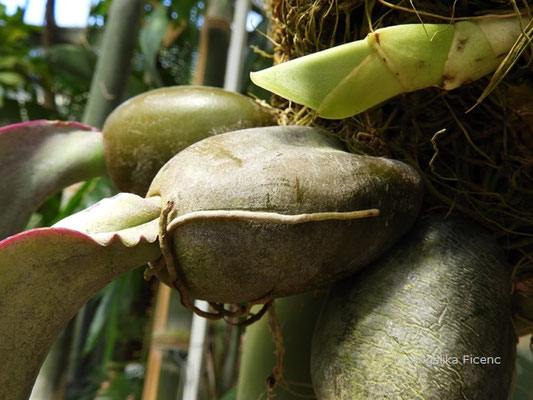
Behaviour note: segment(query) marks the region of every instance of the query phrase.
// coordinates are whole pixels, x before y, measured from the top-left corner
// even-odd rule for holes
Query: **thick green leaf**
[[[461,21],[451,24],[412,24],[389,26],[369,33],[365,39],[345,44],[301,57],[252,74],[251,79],[255,84],[287,99],[314,109],[321,118],[342,119],[358,114],[399,94],[436,86],[451,90],[476,80],[496,70],[505,54],[511,50],[521,33],[521,25],[516,17],[503,19],[498,18],[475,21]]]
[[[105,173],[105,163],[103,158],[102,139],[101,133],[90,127],[72,122],[50,121],[41,120],[7,126],[0,129],[0,185],[3,189],[0,193],[0,239],[6,237],[22,230],[33,212],[51,195],[67,186]]]
[[[15,235],[0,242],[0,358],[2,366],[0,370],[0,399],[26,400],[39,368],[54,340],[79,308],[92,296],[106,285],[128,271],[158,257],[160,253],[157,241],[159,208],[156,201],[148,200],[132,195],[121,194],[96,205],[61,222],[63,226],[77,226],[81,229],[94,231],[89,234],[63,227],[41,228]],[[116,220],[99,229],[87,221],[102,222],[106,217],[105,210],[115,212],[114,217],[108,215],[107,219]],[[136,220],[127,216],[139,213],[142,217]],[[105,231],[117,225],[123,230]]]
[[[107,235],[111,232],[125,230],[129,228],[136,229],[146,223],[149,223],[158,218],[160,213],[160,198],[156,196],[148,199],[129,193],[120,193],[112,198],[104,199],[85,210],[70,216],[55,224],[54,227],[62,227],[76,230],[88,234],[103,235]]]

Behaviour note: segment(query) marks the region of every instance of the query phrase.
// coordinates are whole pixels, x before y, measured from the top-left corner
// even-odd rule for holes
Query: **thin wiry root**
[[[270,293],[256,300],[251,301],[246,305],[230,305],[230,310],[226,309],[226,304],[210,302],[211,307],[220,313],[222,313],[225,320],[228,324],[241,327],[247,326],[257,321],[262,317],[272,304],[273,297]],[[258,305],[262,303],[263,307],[256,313],[252,315],[251,309],[254,305]],[[236,322],[231,321],[235,318],[247,318],[247,319]]]
[[[167,228],[168,224],[169,215],[174,206],[174,201],[168,201],[166,206],[162,209],[159,227],[159,241],[162,254],[157,267],[149,270],[145,271],[145,278],[149,278],[162,269],[166,267],[170,281],[179,293],[181,302],[183,306],[200,316],[212,320],[225,319],[229,324],[239,326],[246,326],[260,319],[268,309],[272,301],[272,295],[268,294],[261,298],[251,302],[246,306],[234,305],[230,305],[228,310],[224,304],[211,302],[210,305],[216,312],[207,312],[195,306],[189,295],[189,291],[186,285],[184,284],[183,273],[174,255],[171,236]],[[254,314],[250,312],[253,305],[264,304],[260,311]],[[248,318],[237,322],[229,320],[236,318]]]
[[[451,16],[440,15],[435,13],[428,12],[416,9],[411,1],[412,8],[404,7],[389,2],[384,0],[378,0],[378,2],[387,7],[401,11],[415,14],[422,24],[423,23],[422,16],[438,19],[451,22],[455,22],[467,20],[480,20],[490,18],[498,18],[502,19],[511,17],[515,16],[517,12],[500,13],[500,14],[485,13],[484,15],[478,16],[456,17],[453,11]],[[452,9],[454,12],[455,6],[455,2]]]
[[[162,256],[155,267],[150,263],[150,268],[145,271],[144,276],[147,280],[151,278],[166,267],[169,280],[179,293],[182,305],[202,317],[213,320],[224,319],[228,324],[242,327],[249,325],[258,320],[263,316],[272,304],[273,296],[269,293],[261,298],[250,302],[246,306],[240,305],[229,305],[229,307],[222,303],[212,302],[208,303],[216,312],[207,312],[195,306],[189,295],[189,291],[185,283],[183,272],[173,252],[172,233],[177,227],[188,222],[207,219],[243,219],[284,224],[297,224],[329,220],[350,220],[379,216],[379,210],[373,209],[345,212],[328,212],[288,215],[269,212],[234,210],[212,210],[193,212],[182,215],[169,221],[169,217],[174,207],[174,202],[169,200],[161,212],[159,224],[159,242]],[[258,304],[264,305],[256,314],[251,313],[251,308]],[[232,321],[239,318],[237,322]]]
[[[178,279],[172,283],[179,293],[182,305],[196,314],[207,319],[214,320],[224,319],[228,324],[243,327],[250,325],[260,319],[270,307],[272,303],[272,298],[271,294],[264,297],[269,299],[264,304],[262,308],[258,312],[254,314],[250,312],[251,306],[258,303],[254,302],[250,302],[248,306],[231,305],[229,306],[235,310],[230,310],[226,309],[225,305],[221,303],[209,303],[217,312],[207,312],[202,310],[194,305],[189,296],[187,288],[178,277]],[[227,318],[245,318],[247,319],[234,322]]]
[[[267,377],[265,382],[267,387],[268,398],[270,399],[274,397],[274,389],[283,383],[285,349],[283,342],[283,337],[279,320],[275,311],[274,305],[272,305],[269,310],[269,317],[268,319],[269,329],[272,335],[272,339],[275,345],[275,352],[276,362],[272,370],[272,373]]]

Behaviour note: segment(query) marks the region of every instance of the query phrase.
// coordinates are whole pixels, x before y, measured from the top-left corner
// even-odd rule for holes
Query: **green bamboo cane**
[[[99,57],[91,84],[89,99],[83,115],[83,123],[101,128],[107,116],[122,100],[122,96],[127,84],[132,57],[140,24],[139,23],[145,0],[114,0],[111,4],[109,15]]]
[[[267,383],[273,379],[273,371],[282,361],[281,381],[276,381],[270,395],[279,400],[296,400],[304,398],[310,399],[315,398],[311,382],[310,367],[311,341],[317,318],[324,298],[323,294],[304,293],[299,295],[276,299],[275,308],[282,336],[277,338],[270,330],[268,318],[266,316],[256,323],[247,328],[244,340],[239,379],[237,390],[237,400],[260,399],[270,399]],[[283,344],[284,354],[280,355],[275,342],[281,340]],[[282,360],[276,359],[282,356]]]

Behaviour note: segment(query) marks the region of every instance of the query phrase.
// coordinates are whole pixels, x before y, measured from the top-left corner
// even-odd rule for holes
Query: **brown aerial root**
[[[171,212],[174,208],[174,201],[168,201],[166,206],[162,208],[159,224],[159,243],[162,255],[155,265],[150,264],[150,269],[145,270],[144,277],[148,280],[161,270],[166,269],[168,273],[168,280],[179,293],[182,305],[198,315],[211,320],[224,319],[228,324],[242,327],[252,324],[261,318],[271,306],[274,297],[270,292],[258,299],[250,301],[245,305],[232,304],[228,305],[216,302],[208,302],[215,312],[207,312],[195,306],[189,294],[189,290],[185,284],[184,274],[173,251],[172,234],[176,227],[192,221],[220,219],[239,220],[245,219],[255,221],[279,223],[288,225],[329,220],[351,220],[379,216],[379,209],[373,209],[342,212],[325,212],[288,215],[271,212],[248,211],[242,210],[211,210],[192,212],[176,217],[169,222]],[[252,306],[261,304],[264,306],[256,313],[251,313]],[[232,321],[239,318],[237,322]]]
[[[268,324],[269,328],[275,348],[274,352],[276,361],[271,373],[265,380],[267,391],[267,399],[275,399],[275,388],[280,387],[285,391],[295,397],[306,399],[317,399],[313,392],[312,384],[308,383],[295,382],[287,379],[284,376],[285,366],[284,362],[285,354],[285,349],[281,327],[274,305],[273,303],[268,311]],[[307,390],[307,393],[301,393],[300,390]]]
[[[272,303],[273,298],[270,293],[261,298],[249,302],[245,305],[233,304],[227,304],[212,302],[208,302],[215,312],[207,312],[195,306],[193,301],[191,300],[187,286],[183,282],[177,274],[176,279],[172,281],[172,285],[178,292],[180,296],[180,300],[182,305],[196,314],[207,319],[214,320],[224,319],[228,324],[241,327],[247,326],[259,320],[266,312]],[[147,280],[151,279],[158,271],[165,269],[169,269],[168,261],[162,256],[157,262],[157,266],[152,266],[144,272],[144,278]],[[264,305],[257,313],[251,313],[251,308],[256,305]],[[172,259],[170,268],[176,268]],[[240,319],[235,323],[233,319]],[[242,321],[241,318],[247,318]]]
[[[272,370],[272,373],[267,377],[265,381],[267,388],[268,399],[274,398],[274,390],[277,386],[281,385],[283,381],[284,365],[285,350],[283,342],[283,336],[280,325],[275,309],[274,305],[272,305],[269,310],[268,319],[268,324],[275,347],[275,354],[276,362]]]
[[[194,305],[189,296],[187,287],[178,279],[172,283],[173,285],[179,292],[182,305],[198,315],[207,319],[214,320],[224,319],[228,324],[240,327],[245,327],[259,320],[271,306],[273,299],[271,295],[269,294],[260,299],[249,302],[247,306],[235,305],[229,305],[230,309],[228,310],[225,304],[209,302],[210,306],[217,312],[207,312],[202,310]],[[256,313],[254,314],[250,312],[253,305],[263,304],[263,307]],[[244,318],[246,319],[235,322],[229,319]]]
[[[360,210],[343,212],[327,212],[307,213],[290,215],[270,212],[239,210],[213,210],[197,211],[188,213],[175,218],[168,225],[166,229],[166,234],[173,232],[176,227],[192,221],[221,219],[232,220],[245,220],[264,222],[270,222],[290,225],[331,220],[351,220],[369,218],[379,216],[380,211],[377,209]]]
[[[246,305],[229,305],[229,310],[224,303],[208,302],[215,312],[208,312],[198,308],[190,298],[189,291],[186,285],[184,284],[183,273],[179,265],[173,252],[172,240],[167,229],[169,216],[174,206],[173,202],[169,201],[166,206],[162,209],[159,224],[159,242],[162,255],[157,262],[156,266],[151,265],[149,269],[145,271],[144,275],[145,279],[149,279],[155,275],[159,270],[167,269],[169,280],[174,288],[179,292],[182,305],[196,314],[207,319],[214,320],[225,319],[227,323],[241,327],[246,326],[260,319],[265,313],[271,305],[273,298],[270,293],[261,298],[251,301]],[[251,313],[251,307],[263,303],[263,307],[255,314]],[[244,318],[246,319],[235,322],[229,319]]]

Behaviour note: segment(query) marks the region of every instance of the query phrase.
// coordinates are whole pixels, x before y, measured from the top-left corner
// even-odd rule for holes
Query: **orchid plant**
[[[36,121],[8,126],[0,130],[0,168],[4,171],[2,186],[11,189],[1,192],[3,240],[0,244],[0,356],[3,366],[0,376],[0,398],[25,399],[41,364],[55,338],[80,307],[100,289],[133,268],[149,263],[145,277],[155,276],[180,292],[182,304],[205,318],[226,320],[232,324],[247,325],[261,318],[275,298],[305,291],[335,281],[378,257],[407,231],[414,221],[421,207],[421,181],[415,170],[402,162],[352,154],[344,150],[343,144],[314,128],[266,126],[261,128],[234,130],[240,128],[272,124],[272,115],[249,98],[220,89],[201,87],[179,87],[154,90],[130,100],[111,113],[102,132],[82,124],[56,121]],[[39,228],[20,233],[34,210],[49,196],[67,185],[103,174],[106,170],[125,191],[64,219],[49,228]],[[212,310],[208,312],[198,309],[191,299],[209,300]],[[174,109],[166,118],[158,118],[165,107]],[[255,304],[263,305],[258,311],[250,311]]]
[[[78,309],[96,292],[131,269],[149,263],[145,277],[155,276],[180,292],[183,305],[207,318],[226,319],[229,323],[248,324],[260,318],[276,297],[288,296],[332,283],[377,259],[409,230],[417,218],[422,202],[422,182],[416,171],[402,162],[347,153],[341,143],[314,128],[274,127],[271,112],[243,96],[213,88],[183,87],[155,90],[126,102],[109,116],[102,131],[75,122],[35,121],[0,128],[0,240],[0,394],[0,398],[26,399],[50,344]],[[400,93],[442,83],[447,90],[492,71],[521,31],[518,21],[509,24],[512,37],[497,35],[491,21],[444,26],[434,25],[385,28],[373,33],[366,40],[288,63],[252,76],[258,84],[314,109],[327,119],[350,116]],[[22,232],[32,213],[51,195],[67,186],[108,172],[123,192],[48,227]],[[487,57],[488,63],[471,75],[455,57],[460,52],[471,58]],[[386,90],[371,90],[356,103],[352,91],[360,92],[377,81],[389,82]],[[402,46],[397,41],[411,43],[421,53],[409,58],[393,50]],[[195,308],[192,298],[209,300],[212,310],[208,312]],[[485,41],[482,49],[470,44],[471,36]],[[322,81],[308,78],[319,74],[327,77]],[[331,59],[343,68],[330,68]],[[263,307],[252,313],[252,306],[259,304]],[[504,43],[492,43],[501,36]],[[373,81],[368,73],[379,74]],[[415,63],[423,72],[410,67]]]

